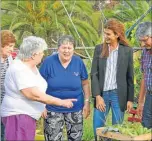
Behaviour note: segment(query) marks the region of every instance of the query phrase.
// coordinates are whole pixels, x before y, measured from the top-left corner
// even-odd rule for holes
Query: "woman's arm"
[[[90,99],[90,86],[88,78],[87,80],[82,80],[82,84],[84,93],[85,101],[91,100]]]
[[[96,108],[100,110],[101,111],[105,111],[105,104],[103,99],[100,94],[101,94],[99,80],[99,61],[98,63],[99,59],[99,55],[101,54],[101,45],[97,45],[99,46],[96,46],[94,53],[92,64],[91,73],[91,84],[92,96],[95,98],[96,102]]]
[[[69,108],[73,107],[73,101],[76,101],[76,99],[68,99],[62,100],[58,98],[56,98],[52,96],[46,94],[42,92],[36,87],[30,87],[32,88],[27,88],[20,90],[23,95],[27,98],[33,101],[37,101],[45,104],[49,104],[54,105],[61,106]]]
[[[85,104],[84,102],[83,114],[84,118],[87,118],[90,114],[90,87],[88,79],[86,80],[82,80],[83,92],[84,92],[85,102],[84,100]]]
[[[91,84],[92,96],[95,97],[99,95],[100,97],[100,91],[99,80],[98,75],[99,77],[99,69],[98,71],[99,68],[98,67],[99,55],[98,56],[99,52],[99,46],[96,46],[94,53],[92,64],[91,71]]]

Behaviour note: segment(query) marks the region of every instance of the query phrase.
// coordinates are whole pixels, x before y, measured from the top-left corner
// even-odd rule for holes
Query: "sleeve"
[[[47,59],[45,59],[41,65],[39,70],[42,77],[47,81],[48,77],[48,73],[47,68],[48,68],[47,65]]]
[[[99,80],[99,65],[98,67],[99,62],[98,64],[99,58],[99,54],[98,56],[99,48],[98,50],[99,46],[98,45],[95,49],[92,63],[91,72],[91,84],[92,96],[95,97],[98,95],[100,95],[100,91]]]
[[[34,78],[32,74],[29,70],[25,69],[22,69],[14,71],[13,76],[14,76],[13,79],[15,80],[15,84],[16,84],[18,90],[22,90],[23,89],[32,87],[36,87],[36,83]]]
[[[127,90],[128,94],[127,99],[128,101],[132,101],[133,103],[134,97],[134,78],[133,63],[133,50],[131,47],[129,54],[128,68],[127,71]]]
[[[80,74],[81,76],[81,80],[84,80],[88,79],[88,75],[86,67],[83,61],[81,59],[81,69],[79,70],[81,70]]]
[[[143,73],[144,72],[143,63],[143,59],[144,51],[142,51],[141,58],[141,64],[140,62],[141,66],[141,72]]]

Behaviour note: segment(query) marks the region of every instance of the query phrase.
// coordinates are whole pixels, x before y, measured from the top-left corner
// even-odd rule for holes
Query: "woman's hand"
[[[61,106],[68,108],[72,108],[73,106],[73,102],[77,101],[77,99],[64,99],[66,100],[61,100]]]
[[[99,95],[97,96],[96,97],[96,108],[101,111],[104,112],[106,111],[106,106],[103,98]]]
[[[47,115],[47,109],[45,109],[42,114],[42,116],[41,114],[42,118],[46,119]]]
[[[85,104],[83,108],[83,116],[86,120],[90,114],[90,105],[89,101],[85,101]]]

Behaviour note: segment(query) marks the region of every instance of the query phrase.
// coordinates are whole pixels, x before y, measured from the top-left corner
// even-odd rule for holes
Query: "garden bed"
[[[152,140],[152,133],[149,133],[136,136],[131,136],[119,133],[120,132],[109,132],[109,131],[105,133],[102,132],[105,130],[105,127],[100,127],[102,128],[97,128],[96,132],[97,130],[97,136],[101,137],[105,137],[118,140],[123,140],[127,141],[125,140],[132,141],[143,141],[148,140],[148,141]]]

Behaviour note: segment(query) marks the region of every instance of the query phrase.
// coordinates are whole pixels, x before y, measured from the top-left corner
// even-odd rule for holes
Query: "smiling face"
[[[58,49],[59,56],[62,62],[66,62],[70,61],[74,53],[74,47],[72,43],[68,42],[65,43],[60,45],[60,47]]]
[[[112,30],[108,29],[104,29],[104,38],[107,44],[110,44],[118,41],[118,35],[115,34]]]
[[[146,36],[145,37],[141,37],[139,40],[141,45],[141,47],[146,47],[148,49],[152,49],[152,37]]]
[[[9,56],[10,56],[10,55],[12,52],[14,48],[15,44],[16,43],[10,43],[8,44],[3,47],[1,47],[1,52],[3,57],[6,58]]]

